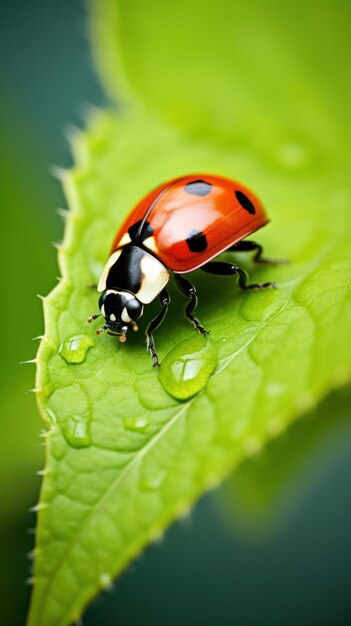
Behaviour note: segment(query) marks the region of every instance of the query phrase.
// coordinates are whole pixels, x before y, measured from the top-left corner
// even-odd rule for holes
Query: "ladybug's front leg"
[[[189,299],[189,302],[186,306],[184,311],[186,317],[199,333],[205,336],[210,333],[205,329],[200,322],[196,317],[192,315],[198,304],[198,300],[195,287],[187,280],[178,274],[174,274],[175,282],[178,289],[185,297]]]
[[[256,251],[253,257],[253,261],[257,264],[265,265],[269,265],[288,264],[290,260],[282,258],[274,259],[266,258],[262,258],[263,251],[263,247],[259,244],[255,242],[242,240],[237,243],[228,249],[233,252],[252,251]]]
[[[224,276],[237,275],[239,276],[239,281],[238,279],[239,287],[243,290],[259,290],[267,288],[276,288],[276,282],[254,283],[248,284],[249,277],[246,271],[233,264],[222,262],[209,262],[201,267],[200,269],[207,272],[212,274]]]
[[[166,290],[164,288],[160,294],[160,298],[162,309],[156,317],[150,321],[146,328],[145,334],[146,336],[146,343],[147,349],[150,353],[153,361],[153,367],[159,366],[159,362],[157,353],[155,347],[154,340],[152,334],[162,323],[167,313],[170,302],[170,298]]]

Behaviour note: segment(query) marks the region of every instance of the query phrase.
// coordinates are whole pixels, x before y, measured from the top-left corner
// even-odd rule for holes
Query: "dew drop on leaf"
[[[69,445],[76,448],[88,447],[91,443],[90,426],[90,421],[87,416],[83,417],[79,416],[74,416],[68,420],[67,424],[63,427],[62,431],[65,438]]]
[[[308,157],[306,147],[298,143],[286,143],[280,147],[279,154],[280,160],[282,163],[284,165],[291,168],[296,168],[303,167]]]
[[[137,432],[141,432],[145,430],[149,424],[149,420],[147,418],[143,417],[128,417],[130,418],[125,418],[123,421],[123,425],[126,430],[134,431]]]
[[[215,369],[218,361],[217,350],[209,338],[195,336],[195,337],[184,341],[170,351],[163,360],[159,372],[159,378],[165,390],[171,395],[177,399],[184,400],[189,398],[196,394],[204,388],[209,378]]]
[[[164,479],[166,474],[164,470],[155,471],[155,469],[152,471],[147,471],[143,473],[140,478],[139,484],[139,488],[143,491],[155,491],[159,490]]]
[[[83,362],[90,347],[94,345],[93,339],[89,336],[83,334],[79,334],[69,338],[69,339],[61,343],[59,350],[60,355],[67,363],[78,364]]]
[[[100,583],[102,588],[107,590],[111,588],[112,586],[112,579],[109,573],[104,573],[100,575]]]

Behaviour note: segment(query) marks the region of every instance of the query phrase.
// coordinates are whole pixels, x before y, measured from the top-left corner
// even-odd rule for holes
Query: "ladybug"
[[[254,261],[266,264],[282,262],[262,258],[262,245],[243,239],[269,222],[261,201],[251,191],[239,182],[218,175],[185,175],[162,184],[146,195],[129,214],[116,234],[107,263],[104,268],[97,288],[101,295],[99,301],[100,313],[90,316],[89,323],[102,315],[106,322],[96,333],[107,330],[108,334],[119,336],[119,341],[125,342],[128,329],[139,330],[135,321],[143,315],[144,307],[158,296],[162,308],[156,317],[149,322],[146,329],[146,344],[155,367],[159,365],[153,334],[165,318],[170,302],[170,298],[165,288],[172,273],[179,291],[188,299],[185,309],[185,316],[201,335],[209,334],[193,314],[198,302],[195,286],[182,275],[198,269],[217,275],[229,276],[238,275],[238,285],[243,290],[254,290],[277,286],[272,282],[249,284],[247,273],[236,265],[226,262],[214,262],[213,259],[225,251],[254,251]]]

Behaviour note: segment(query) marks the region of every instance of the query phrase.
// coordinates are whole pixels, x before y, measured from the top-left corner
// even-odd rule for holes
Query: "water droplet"
[[[125,418],[123,421],[123,425],[126,430],[128,430],[136,432],[142,432],[146,429],[149,424],[149,420],[147,418],[143,417],[131,417],[129,418]]]
[[[89,336],[82,334],[76,335],[61,343],[59,350],[60,356],[68,363],[78,364],[83,362],[90,347],[94,346],[94,340]]]
[[[107,573],[102,573],[100,576],[100,584],[103,589],[107,590],[111,588],[112,586],[112,580],[111,576]]]
[[[156,471],[144,473],[141,478],[139,484],[140,489],[144,491],[154,491],[159,489],[165,477],[166,472],[162,470]]]
[[[303,166],[307,159],[307,150],[303,145],[296,143],[287,143],[281,146],[279,150],[279,157],[281,161],[285,166],[293,168],[297,168]]]
[[[281,383],[277,382],[271,382],[266,385],[264,390],[267,397],[272,398],[276,397],[280,395],[284,392],[285,388]]]
[[[76,448],[86,447],[91,444],[90,427],[90,422],[87,416],[83,417],[79,416],[73,416],[62,429],[64,437],[69,444],[70,445]]]
[[[178,399],[183,400],[187,399],[196,394],[204,388],[209,378],[215,369],[218,361],[217,351],[210,339],[199,336],[184,341],[170,351],[167,356],[163,359],[159,372],[159,378],[164,388],[169,394]]]

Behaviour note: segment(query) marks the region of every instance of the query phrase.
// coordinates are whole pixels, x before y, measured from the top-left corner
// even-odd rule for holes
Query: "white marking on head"
[[[106,283],[109,272],[111,268],[116,262],[121,254],[122,251],[120,248],[111,254],[104,268],[101,276],[99,282],[97,290],[99,292],[103,292],[106,288]]]
[[[106,295],[114,294],[115,295],[120,295],[122,296],[128,301],[134,298],[135,297],[132,293],[124,291],[120,291],[112,289],[108,289],[107,291],[106,289]],[[103,304],[100,309],[102,315],[106,318],[106,314],[105,305]],[[109,314],[109,320],[113,321],[111,322],[116,322],[116,317],[114,313]],[[126,321],[130,322],[131,320],[130,318],[127,320],[122,317],[123,321]],[[124,310],[126,310],[125,307]]]
[[[164,265],[149,253],[145,252],[141,260],[141,271],[143,276],[139,292],[135,294],[138,300],[144,304],[151,303],[162,290],[169,281],[169,274]]]
[[[128,323],[132,321],[129,315],[126,307],[124,307],[122,311],[121,318],[124,322]]]

